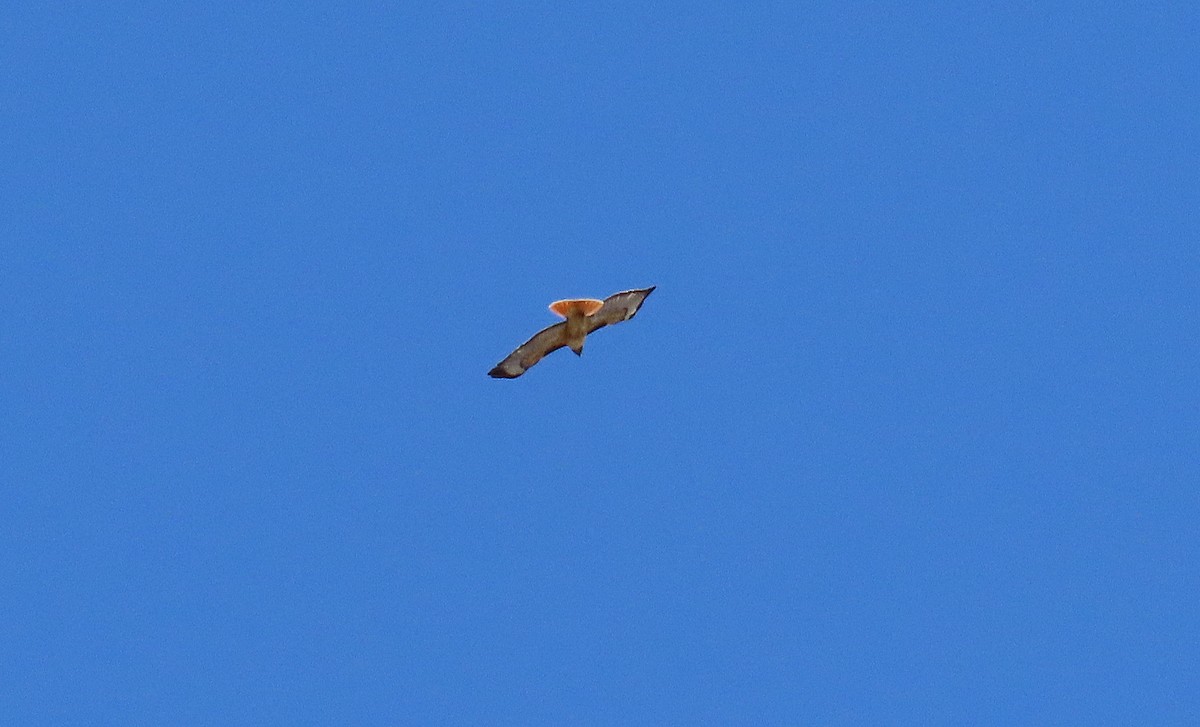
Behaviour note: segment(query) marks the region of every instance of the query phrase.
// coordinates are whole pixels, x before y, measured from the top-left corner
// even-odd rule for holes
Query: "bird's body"
[[[565,345],[578,355],[582,354],[584,342],[588,333],[587,323],[585,315],[578,313],[574,313],[565,320],[564,340]]]
[[[581,356],[586,336],[604,326],[633,318],[645,299],[655,288],[625,291],[613,295],[602,301],[595,299],[571,299],[556,301],[550,305],[550,310],[566,319],[542,330],[521,346],[490,371],[489,375],[495,378],[517,378],[547,354],[562,347],[567,347]]]

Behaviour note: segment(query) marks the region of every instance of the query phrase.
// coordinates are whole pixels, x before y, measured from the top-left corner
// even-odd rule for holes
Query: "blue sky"
[[[0,682],[0,723],[29,725],[764,724],[1196,724],[1200,717],[1200,494],[1200,307],[1199,14],[1190,3],[804,3],[621,3],[585,8],[558,3],[113,3],[86,5],[29,3],[5,10],[0,29],[0,306]],[[559,351],[517,381],[492,381],[485,372],[551,318],[550,300],[658,285],[636,320],[598,333],[581,359]]]

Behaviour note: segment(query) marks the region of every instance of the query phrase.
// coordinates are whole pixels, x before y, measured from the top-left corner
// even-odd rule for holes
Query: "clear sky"
[[[461,3],[16,2],[0,16],[0,717],[4,725],[803,724],[1007,725],[1200,724],[1200,40],[1195,3],[648,3]],[[493,364],[552,318],[549,301],[658,285],[636,319],[596,334],[581,359],[561,350],[516,381],[488,379]]]

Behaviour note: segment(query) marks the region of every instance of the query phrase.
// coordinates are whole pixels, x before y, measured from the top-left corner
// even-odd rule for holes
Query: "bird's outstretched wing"
[[[560,322],[538,332],[528,341],[519,347],[490,371],[489,376],[496,378],[515,378],[521,375],[546,355],[566,345],[566,339],[565,335],[566,323]]]
[[[646,298],[657,286],[653,286],[649,288],[633,290],[616,293],[606,298],[601,309],[586,319],[589,323],[588,334],[605,326],[621,322],[632,318],[638,311]]]

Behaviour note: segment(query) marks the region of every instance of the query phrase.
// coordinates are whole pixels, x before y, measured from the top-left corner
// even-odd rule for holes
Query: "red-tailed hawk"
[[[539,332],[513,352],[488,373],[495,378],[517,378],[547,354],[565,346],[580,356],[587,335],[605,326],[628,320],[635,315],[646,298],[657,286],[645,289],[633,290],[616,293],[603,300],[589,299],[572,299],[556,301],[549,306],[551,311],[566,319]]]

